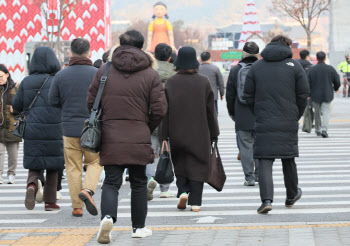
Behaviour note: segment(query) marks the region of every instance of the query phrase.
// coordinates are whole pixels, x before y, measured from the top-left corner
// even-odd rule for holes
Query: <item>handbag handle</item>
[[[93,125],[94,121],[99,110],[102,95],[107,79],[108,73],[112,64],[113,63],[109,62],[106,65],[106,67],[103,75],[100,80],[100,84],[99,89],[94,102],[93,109],[92,107],[89,123],[91,125]]]
[[[220,158],[221,158],[220,155],[218,148],[218,144],[216,140],[212,145],[212,153],[216,153],[217,157]]]
[[[164,147],[165,147],[167,152],[170,153],[169,146],[168,147],[168,142],[165,140],[164,139],[162,146],[161,153],[165,152],[164,151]]]

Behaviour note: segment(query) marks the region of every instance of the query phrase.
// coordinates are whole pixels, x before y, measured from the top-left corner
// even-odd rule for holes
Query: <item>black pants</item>
[[[218,100],[214,100],[214,103],[216,111],[216,115],[218,116]]]
[[[272,170],[274,159],[258,159],[259,171],[259,182],[261,201],[269,200],[273,201],[274,192],[274,188]],[[285,183],[287,199],[294,199],[298,192],[298,176],[296,164],[294,158],[291,159],[282,159],[283,172],[284,176],[284,183]]]
[[[58,178],[57,185],[57,191],[63,190],[62,189],[62,181],[63,173],[64,169],[59,169],[58,172],[58,176],[57,180]],[[39,179],[41,182],[44,187],[45,185],[45,183],[44,170],[41,170],[40,174]]]
[[[190,180],[184,177],[178,176],[176,176],[176,184],[178,188],[178,192],[177,197],[179,198],[181,194],[185,192],[189,194],[188,201],[188,205],[202,206],[202,199],[203,189],[204,183]]]
[[[104,166],[105,173],[105,177],[104,184],[102,189],[101,206],[101,211],[102,215],[101,220],[107,215],[112,216],[114,223],[117,221],[118,199],[119,194],[119,190],[122,184],[123,178],[124,169],[127,168],[129,169],[129,178],[131,189],[131,212],[132,228],[141,228],[145,227],[145,221],[147,214],[147,178],[145,172],[146,166],[142,166],[132,165],[124,166],[113,165],[109,166]]]
[[[52,203],[50,204],[56,203],[57,197],[56,191],[57,183],[57,175],[58,171],[56,170],[46,170],[46,184],[44,188],[43,195],[43,199],[45,203]],[[32,183],[36,185],[37,189],[38,187],[38,181],[40,178],[42,171],[38,170],[29,170],[27,182],[27,186]]]

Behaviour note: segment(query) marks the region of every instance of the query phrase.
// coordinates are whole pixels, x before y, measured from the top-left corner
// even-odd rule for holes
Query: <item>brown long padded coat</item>
[[[165,119],[162,134],[163,139],[169,137],[172,157],[176,176],[181,176],[189,179],[193,181],[203,182],[207,181],[208,172],[211,149],[211,138],[216,137],[220,134],[216,115],[214,107],[214,95],[207,77],[196,73],[193,74],[179,73],[168,79],[165,89],[168,103],[168,113]]]
[[[100,153],[101,165],[145,165],[154,161],[154,154],[151,144],[151,134],[159,124],[165,115],[167,110],[167,104],[162,84],[157,71],[152,68],[154,61],[152,57],[141,50],[130,46],[120,46],[113,51],[111,58],[112,64],[102,96],[101,103],[103,112],[102,139],[102,144]],[[88,96],[88,107],[91,111],[100,83],[100,79],[105,69],[104,64],[97,73],[92,84],[89,89]]]

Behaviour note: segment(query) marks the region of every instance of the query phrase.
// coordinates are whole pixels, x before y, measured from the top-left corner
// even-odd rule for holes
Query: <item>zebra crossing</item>
[[[333,220],[345,220],[344,215],[350,211],[350,128],[341,127],[329,129],[330,138],[326,139],[318,137],[313,133],[309,134],[300,131],[299,141],[300,158],[296,159],[299,176],[299,184],[303,191],[303,197],[291,210],[284,207],[285,193],[282,171],[281,160],[276,160],[274,167],[275,200],[273,204],[273,209],[268,216],[257,215],[256,210],[260,205],[258,184],[254,187],[243,187],[244,177],[240,162],[236,159],[238,152],[235,133],[233,128],[222,128],[219,140],[219,149],[227,176],[227,180],[223,191],[219,193],[206,184],[203,194],[203,203],[200,213],[176,210],[177,198],[158,198],[160,193],[158,187],[154,192],[155,198],[148,205],[147,224],[152,225],[167,225],[190,224],[206,222],[213,223],[216,219],[205,219],[210,218],[218,218],[217,223],[227,224],[237,222],[247,222],[262,223],[270,219],[275,220],[292,221],[296,219],[309,218],[316,219],[329,218]],[[59,217],[69,225],[74,226],[75,221],[70,219],[71,205],[68,188],[67,181],[63,179],[62,190],[63,200],[58,201],[62,211],[50,212],[44,212],[44,204],[37,204],[34,210],[29,211],[24,208],[24,201],[27,172],[23,167],[23,147],[21,143],[19,153],[19,159],[15,184],[9,185],[6,178],[7,165],[5,161],[4,184],[0,185],[0,227],[26,226],[30,225],[37,226],[44,226],[55,221]],[[129,184],[121,187],[119,203],[118,218],[121,226],[130,224],[130,193]],[[90,224],[98,225],[98,217],[83,217]],[[96,204],[100,204],[100,194],[101,190],[99,185],[95,197]],[[174,182],[169,189],[176,195],[176,187]]]

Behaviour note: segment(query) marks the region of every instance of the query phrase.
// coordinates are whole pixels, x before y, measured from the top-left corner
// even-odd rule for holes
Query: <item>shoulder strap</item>
[[[239,63],[239,65],[243,68],[247,66],[247,64],[243,62]]]
[[[109,62],[106,64],[106,68],[103,75],[100,80],[100,84],[98,92],[95,99],[91,114],[90,119],[90,124],[92,125],[100,106],[101,99],[102,95],[107,79],[108,73],[112,64],[113,63]]]
[[[41,91],[50,77],[50,74],[45,80],[41,86],[39,90],[33,100],[29,106],[27,110],[27,112],[31,109],[38,97],[41,93]]]

